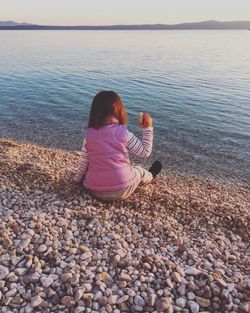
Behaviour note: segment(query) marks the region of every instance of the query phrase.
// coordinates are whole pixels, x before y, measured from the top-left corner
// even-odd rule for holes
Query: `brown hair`
[[[91,108],[89,116],[88,127],[91,128],[99,128],[106,124],[106,118],[113,116],[119,120],[119,124],[127,124],[127,116],[126,111],[121,99],[118,94],[113,91],[101,91],[94,97]]]

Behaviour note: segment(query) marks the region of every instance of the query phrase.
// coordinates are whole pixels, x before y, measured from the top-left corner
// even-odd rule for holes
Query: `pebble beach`
[[[250,189],[248,185],[232,185],[165,171],[152,184],[140,187],[129,199],[110,203],[105,203],[93,198],[90,193],[71,181],[72,173],[80,156],[79,152],[47,148],[0,137],[0,313],[58,312],[73,313],[86,312],[90,313],[151,312],[168,312],[194,313],[203,312],[250,312]]]

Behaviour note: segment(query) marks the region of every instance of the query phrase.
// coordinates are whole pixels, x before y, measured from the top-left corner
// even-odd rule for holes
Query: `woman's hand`
[[[83,178],[82,176],[78,174],[76,168],[69,176],[70,182],[78,184],[82,182]]]
[[[139,113],[138,119],[139,121],[139,127],[143,128],[152,127],[153,121],[152,117],[147,113],[145,112],[143,113]]]
[[[79,184],[81,182],[83,178],[77,175],[74,175],[73,178],[73,182],[77,184]]]

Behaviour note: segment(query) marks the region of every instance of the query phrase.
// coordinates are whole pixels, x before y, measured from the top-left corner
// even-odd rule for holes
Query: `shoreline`
[[[134,164],[139,164],[145,167],[150,167],[153,160],[157,159],[161,160],[164,165],[163,170],[163,176],[179,176],[187,179],[191,179],[210,182],[213,184],[217,184],[226,186],[230,186],[238,188],[249,189],[250,187],[250,181],[245,178],[233,177],[229,177],[229,175],[224,175],[222,174],[218,175],[208,174],[207,171],[199,174],[189,170],[188,168],[182,168],[178,169],[177,167],[173,167],[172,165],[168,166],[164,161],[161,156],[156,155],[154,159],[148,158],[138,158],[131,155],[131,163]],[[79,153],[73,148],[54,145],[50,142],[45,142],[40,140],[37,142],[30,138],[25,139],[6,135],[0,136],[0,139],[8,140],[17,142],[23,144],[28,144],[32,145],[46,149],[56,150],[72,153]]]
[[[80,153],[60,149],[48,148],[0,137],[0,302],[3,312],[31,312],[38,309],[44,312],[176,312],[250,312],[249,292],[250,288],[250,192],[248,186],[233,186],[195,177],[171,173],[162,175],[151,185],[141,186],[129,199],[106,204],[94,199],[78,185],[71,185],[69,181],[70,173],[77,163]]]

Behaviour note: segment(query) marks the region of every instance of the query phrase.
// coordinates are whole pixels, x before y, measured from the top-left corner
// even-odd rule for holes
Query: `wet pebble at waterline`
[[[115,312],[250,312],[250,300],[249,200],[249,191],[245,188],[224,186],[181,176],[161,176],[154,184],[140,187],[128,200],[107,204],[95,200],[79,186],[72,185],[69,180],[69,176],[79,157],[78,153],[42,148],[37,146],[0,139],[1,170],[0,175],[0,300],[1,312]]]

